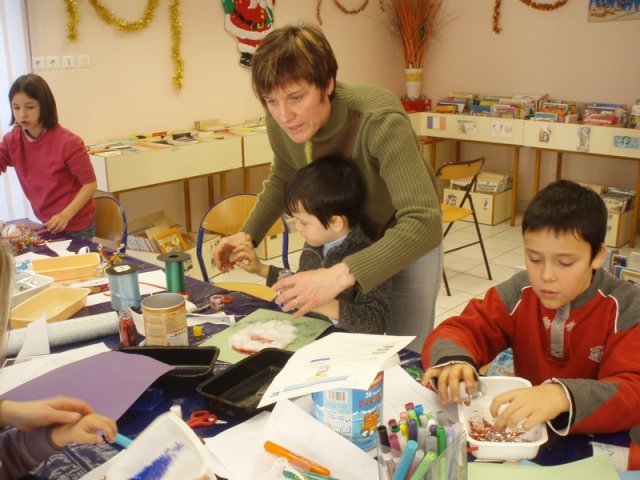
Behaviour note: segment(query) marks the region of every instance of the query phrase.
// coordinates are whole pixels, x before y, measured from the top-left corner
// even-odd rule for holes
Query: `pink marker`
[[[399,441],[397,434],[393,433],[388,436],[391,449],[391,453],[395,462],[399,462],[402,453]]]

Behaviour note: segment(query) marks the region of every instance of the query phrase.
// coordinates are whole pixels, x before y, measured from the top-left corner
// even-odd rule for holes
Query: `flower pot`
[[[406,91],[406,95],[409,99],[413,99],[421,97],[421,92],[423,76],[423,68],[405,68]]]

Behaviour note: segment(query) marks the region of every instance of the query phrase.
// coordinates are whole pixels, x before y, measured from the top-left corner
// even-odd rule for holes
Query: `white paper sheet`
[[[50,347],[49,343],[46,317],[43,313],[39,319],[27,325],[24,341],[20,350],[16,357],[17,363],[18,363],[28,357],[50,354]]]
[[[60,241],[46,242],[46,246],[54,252],[59,256],[67,256],[74,255],[76,252],[68,251],[68,247],[71,245],[71,240],[58,240]]]
[[[332,477],[343,479],[358,480],[369,480],[377,478],[378,472],[377,462],[368,454],[340,435],[325,426],[299,407],[287,400],[282,400],[277,403],[263,432],[263,441],[260,450],[250,457],[255,459],[251,480],[259,477],[261,472],[266,472],[272,467],[277,458],[263,449],[264,441],[269,440],[330,469]]]
[[[458,417],[457,410],[457,406],[453,405],[443,407],[437,394],[433,391],[428,389],[420,384],[415,380],[400,366],[394,366],[384,370],[383,389],[383,411],[384,425],[388,424],[388,420],[392,418],[398,420],[401,412],[406,411],[405,405],[408,403],[421,404],[425,411],[430,411],[435,416],[437,412],[443,410],[452,422],[456,422]]]
[[[262,449],[264,442],[262,432],[270,417],[270,412],[262,412],[250,419],[211,438],[205,439],[205,446],[219,461],[226,471],[215,471],[221,476],[230,480],[249,480],[253,466],[253,462],[247,461],[254,453]]]
[[[336,388],[368,389],[378,372],[382,370],[385,362],[413,340],[414,336],[398,336],[343,333],[333,333],[302,348],[294,354],[268,388],[260,403],[259,408],[285,398],[291,398],[319,391]]]

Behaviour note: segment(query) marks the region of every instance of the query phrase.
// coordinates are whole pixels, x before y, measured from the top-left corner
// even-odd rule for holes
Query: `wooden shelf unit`
[[[534,148],[535,156],[533,186],[534,194],[539,191],[542,151],[556,152],[556,180],[562,177],[562,153],[568,153],[614,159],[633,161],[637,162],[637,169],[635,186],[636,194],[634,199],[632,221],[629,237],[629,247],[634,248],[638,213],[640,206],[640,149],[618,148],[614,142],[616,136],[634,138],[640,140],[640,130],[605,126],[543,122],[527,120],[422,112],[409,114],[413,126],[422,143],[428,146],[432,165],[435,168],[437,142],[431,139],[446,139],[453,140],[457,143],[455,161],[460,160],[459,142],[474,142],[509,146],[513,148],[512,164],[513,186],[513,194],[511,207],[510,224],[515,225],[516,206],[519,178],[519,151],[521,147]],[[581,151],[578,147],[578,137],[580,128],[589,127],[588,151]],[[548,141],[543,141],[541,131],[544,127],[549,130]]]

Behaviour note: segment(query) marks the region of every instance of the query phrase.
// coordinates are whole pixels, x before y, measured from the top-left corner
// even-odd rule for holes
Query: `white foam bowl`
[[[493,424],[493,418],[490,412],[490,406],[493,399],[499,393],[517,388],[530,387],[531,383],[527,380],[519,377],[499,376],[481,377],[486,389],[486,394],[482,397],[471,401],[469,406],[462,403],[458,405],[459,422],[463,425],[472,454],[478,459],[489,460],[511,460],[532,459],[537,455],[540,445],[544,444],[548,439],[546,424],[542,423],[527,432],[515,442],[501,442],[479,441],[471,437],[469,433],[470,427],[469,423],[470,419],[485,419]]]
[[[52,277],[35,273],[30,274],[25,274],[20,277],[22,281],[29,285],[29,287],[21,289],[18,288],[17,281],[14,289],[14,293],[11,300],[11,308],[12,308],[50,286],[54,280]]]

